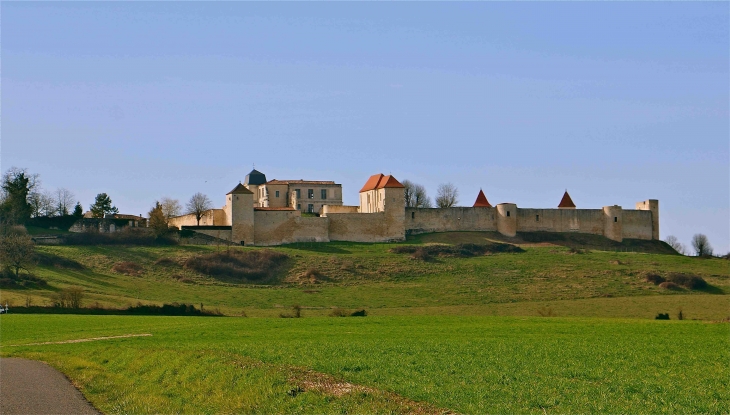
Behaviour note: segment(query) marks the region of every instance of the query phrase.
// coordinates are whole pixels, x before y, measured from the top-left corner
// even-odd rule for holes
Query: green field
[[[1,316],[2,354],[46,360],[66,373],[90,401],[105,413],[405,413],[412,412],[437,413],[445,410],[466,413],[725,413],[730,409],[728,379],[730,363],[729,325],[698,322],[608,319],[433,316],[286,319],[30,315]],[[127,334],[149,334],[153,336],[76,343],[27,346],[21,344]]]
[[[11,314],[0,316],[0,355],[45,360],[65,373],[97,408],[107,413],[729,413],[730,346],[730,274],[727,260],[694,258],[670,254],[663,243],[632,241],[616,244],[597,238],[579,236],[551,243],[509,240],[525,249],[520,253],[501,253],[472,257],[434,257],[425,261],[391,251],[394,247],[505,241],[493,233],[460,233],[421,235],[399,244],[313,243],[270,248],[289,256],[273,275],[255,283],[201,274],[184,265],[188,259],[228,249],[214,246],[39,246],[45,257],[78,262],[82,267],[42,265],[32,271],[49,283],[46,287],[2,289],[0,301],[11,305]],[[85,291],[84,307],[124,307],[137,304],[189,303],[219,310],[230,317],[175,317],[35,314],[18,314],[26,303],[50,306],[56,293],[68,286],[79,286]],[[702,289],[666,289],[646,281],[647,274],[667,275],[681,273],[701,277],[710,285]],[[367,311],[368,317],[328,318],[334,307]],[[303,318],[277,318],[294,304],[301,305]],[[118,265],[128,261],[141,267],[134,275],[121,274]],[[68,340],[143,334],[150,335],[70,343],[56,343]],[[658,313],[670,313],[671,321],[653,320]],[[246,252],[265,248],[233,247]],[[685,321],[677,321],[680,309]]]

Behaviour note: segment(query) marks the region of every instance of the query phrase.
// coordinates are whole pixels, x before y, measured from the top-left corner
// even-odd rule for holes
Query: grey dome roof
[[[249,185],[261,185],[266,183],[266,175],[260,172],[255,169],[253,169],[245,178],[244,184]]]

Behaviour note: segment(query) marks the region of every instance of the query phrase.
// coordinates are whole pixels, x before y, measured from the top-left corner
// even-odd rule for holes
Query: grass
[[[447,410],[466,413],[727,413],[730,407],[726,368],[730,367],[730,325],[686,321],[670,321],[576,318],[430,316],[284,319],[22,315],[0,316],[0,334],[3,340],[2,355],[42,359],[65,372],[91,402],[105,413],[431,413]],[[21,344],[149,332],[152,336],[68,344],[26,345]]]
[[[0,291],[0,301],[14,307],[24,305],[29,298],[33,305],[49,304],[54,293],[68,286],[80,286],[86,291],[86,305],[125,307],[139,303],[159,304],[176,302],[203,305],[230,315],[276,316],[294,304],[301,304],[304,316],[326,315],[335,307],[354,310],[365,309],[373,315],[440,313],[536,315],[540,307],[551,302],[562,303],[558,316],[613,316],[651,318],[657,313],[685,307],[691,318],[718,320],[728,317],[730,284],[727,260],[701,259],[674,255],[588,250],[583,254],[571,254],[571,247],[545,243],[521,245],[525,253],[503,253],[465,258],[439,256],[428,262],[411,260],[410,256],[389,252],[393,248],[431,247],[434,243],[455,245],[493,242],[491,233],[464,232],[460,233],[420,235],[400,244],[362,244],[345,242],[293,244],[269,250],[290,258],[278,268],[275,276],[257,281],[210,276],[184,265],[195,258],[220,256],[227,249],[208,246],[40,246],[39,251],[54,260],[36,268],[33,273],[49,281],[43,289],[11,289]],[[701,277],[710,286],[700,290],[681,287],[675,291],[665,289],[645,280],[648,274],[664,275],[683,274]],[[115,272],[114,267],[125,263],[137,264],[137,272],[126,275]],[[244,256],[270,249],[233,247],[232,251]],[[627,306],[637,301],[645,307]]]

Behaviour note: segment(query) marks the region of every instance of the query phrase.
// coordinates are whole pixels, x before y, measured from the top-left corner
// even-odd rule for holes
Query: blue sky
[[[145,214],[157,198],[171,196],[184,201],[200,190],[221,206],[226,193],[255,166],[270,178],[332,180],[342,183],[345,204],[357,204],[357,192],[369,175],[380,172],[424,184],[433,196],[439,183],[452,182],[460,189],[462,205],[471,205],[482,187],[491,203],[513,202],[522,207],[555,207],[567,187],[578,207],[593,208],[616,204],[632,209],[636,201],[659,198],[662,239],[672,233],[687,245],[694,233],[706,233],[717,252],[730,251],[730,14],[727,2],[393,3],[220,3],[157,2],[93,3],[2,3],[1,167],[20,166],[40,174],[45,188],[67,187],[88,208],[97,193],[106,192],[123,213]]]

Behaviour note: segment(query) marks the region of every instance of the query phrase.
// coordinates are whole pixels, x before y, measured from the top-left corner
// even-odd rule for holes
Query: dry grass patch
[[[284,253],[266,249],[260,250],[237,250],[201,255],[190,258],[185,263],[185,267],[211,277],[239,282],[262,282],[273,279],[278,273],[289,257]]]
[[[136,263],[128,261],[120,262],[115,264],[112,268],[113,272],[125,275],[132,276],[141,276],[143,273],[143,267]]]

